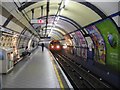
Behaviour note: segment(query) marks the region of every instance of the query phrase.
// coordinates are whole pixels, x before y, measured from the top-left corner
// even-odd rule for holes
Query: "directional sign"
[[[44,22],[44,20],[40,19],[33,19],[32,18],[31,23],[36,23],[43,24]]]

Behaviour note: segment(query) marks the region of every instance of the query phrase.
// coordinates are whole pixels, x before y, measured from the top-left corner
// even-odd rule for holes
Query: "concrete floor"
[[[44,49],[44,52],[41,51],[41,47],[39,47],[35,52],[31,54],[32,55],[28,57],[17,64],[13,70],[13,71],[6,75],[3,75],[2,78],[2,87],[5,88],[60,88],[59,83],[54,70],[52,62],[50,58],[50,57],[49,53],[47,49]]]

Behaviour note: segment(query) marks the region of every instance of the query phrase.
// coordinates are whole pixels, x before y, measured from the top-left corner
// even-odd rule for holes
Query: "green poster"
[[[104,40],[105,40],[106,48],[107,51],[105,52],[107,53],[106,56],[106,65],[115,70],[119,70],[120,72],[120,35],[115,25],[110,19],[107,19],[103,21],[96,24],[96,26],[103,36]]]

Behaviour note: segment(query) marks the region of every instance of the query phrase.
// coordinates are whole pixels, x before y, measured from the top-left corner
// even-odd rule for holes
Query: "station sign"
[[[31,22],[32,24],[36,24],[34,23],[39,24],[44,24],[46,22],[44,20],[40,19],[32,19]]]
[[[43,42],[47,42],[51,41],[51,37],[40,37],[40,41]]]
[[[51,39],[51,37],[39,37],[42,39]]]

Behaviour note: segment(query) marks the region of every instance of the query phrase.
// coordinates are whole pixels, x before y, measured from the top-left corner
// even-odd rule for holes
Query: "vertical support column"
[[[34,9],[31,9],[32,13],[32,19],[34,19]]]
[[[43,15],[43,6],[41,6],[41,18]]]
[[[46,24],[45,35],[43,36],[46,36],[47,30],[48,19],[49,11],[49,0],[47,0],[47,4],[46,11]]]
[[[41,17],[43,17],[43,6],[41,6]],[[43,35],[43,28],[41,32],[42,32],[42,34],[40,34],[40,36],[44,36]],[[40,29],[41,31],[41,26],[40,25]]]

